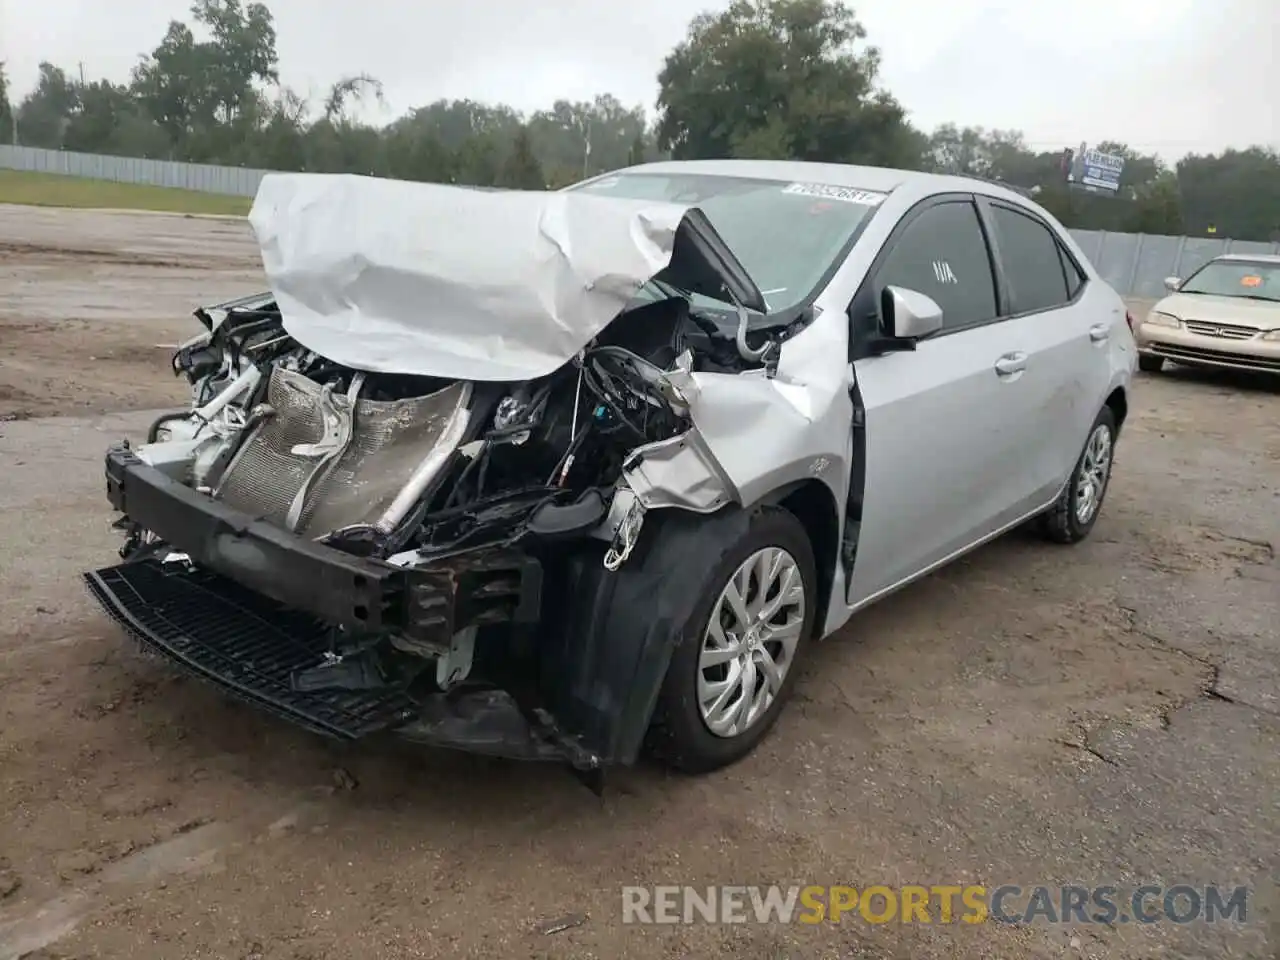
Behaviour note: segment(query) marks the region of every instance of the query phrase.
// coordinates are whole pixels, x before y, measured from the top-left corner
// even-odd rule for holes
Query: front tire
[[[1042,516],[1041,527],[1045,536],[1052,541],[1064,544],[1074,544],[1086,538],[1095,524],[1108,488],[1112,469],[1116,434],[1115,414],[1109,406],[1104,406],[1096,418],[1069,480],[1052,508]]]
[[[698,597],[685,622],[662,685],[648,737],[649,750],[675,768],[692,773],[708,772],[729,765],[751,752],[772,728],[791,690],[798,663],[819,612],[815,563],[811,543],[801,523],[787,510],[772,506],[757,509],[749,518],[745,530],[723,545],[718,563],[706,571]]]
[[[1148,373],[1160,373],[1164,366],[1165,361],[1163,357],[1151,355],[1138,354],[1138,367],[1140,371]]]

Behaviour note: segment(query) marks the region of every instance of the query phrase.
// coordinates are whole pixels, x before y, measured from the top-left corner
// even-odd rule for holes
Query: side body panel
[[[994,361],[1020,347],[1003,324],[993,324],[920,343],[915,351],[860,359],[855,365],[865,408],[867,458],[862,522],[847,600],[854,606],[960,550],[1027,511],[1033,483],[1024,454],[1032,439],[1026,406],[1033,399],[1032,380],[1024,373],[1003,377],[994,370]]]
[[[1028,442],[1021,455],[1030,484],[1024,509],[1054,500],[1073,467],[1094,420],[1110,391],[1113,365],[1109,354],[1128,332],[1123,302],[1106,283],[1085,277],[1078,289],[1069,289],[1071,300],[1060,306],[1013,315],[1000,322],[1028,353],[1024,411]],[[1016,216],[1031,219],[1053,234],[1068,259],[1063,264],[1067,282],[1085,272],[1063,241],[1070,236],[1026,209],[981,198],[979,203],[999,269],[997,278],[1006,300],[1020,279],[1006,271],[1009,244],[1017,239],[1006,235],[994,218],[997,209],[1016,209]]]
[[[1125,301],[1095,270],[1079,245],[1063,225],[1045,211],[1040,211],[1045,220],[1049,222],[1087,280],[1088,311],[1096,316],[1091,323],[1111,322],[1111,331],[1105,342],[1105,365],[1108,372],[1108,384],[1104,393],[1104,400],[1117,391],[1122,391],[1127,395],[1137,368],[1138,353],[1135,339],[1127,321]],[[1085,436],[1081,432],[1081,444]]]
[[[1106,290],[1089,289],[1074,305],[1008,321],[1025,329],[1029,355],[1028,372],[1031,385],[1027,417],[1036,425],[1031,446],[1026,451],[1028,466],[1034,477],[1033,499],[1040,504],[1054,499],[1073,468],[1094,420],[1108,396],[1112,373],[1109,360],[1110,338],[1121,335],[1117,327],[1126,329],[1123,307],[1109,304]]]
[[[853,571],[841,571],[847,580],[844,608],[834,596],[826,629],[835,631],[855,610],[1002,533],[1051,504],[1065,484],[1094,417],[1113,390],[1127,387],[1137,359],[1121,300],[1095,272],[1067,232],[1045,211],[996,187],[975,187],[973,194],[989,242],[999,301],[998,318],[921,341],[915,350],[872,357],[858,351],[856,321],[853,336],[856,379],[864,412],[860,431],[865,445],[864,484],[849,493],[861,512]],[[995,234],[984,206],[995,200],[1041,220],[1077,265],[1086,282],[1072,303],[1020,315],[1013,313]],[[877,249],[867,249],[857,292],[873,281],[877,265],[917,208],[947,198],[926,191],[882,223]]]

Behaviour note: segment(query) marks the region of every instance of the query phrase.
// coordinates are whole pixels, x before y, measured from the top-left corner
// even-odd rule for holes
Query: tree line
[[[310,102],[279,81],[275,23],[266,4],[241,0],[194,0],[189,23],[174,20],[156,47],[141,57],[127,83],[88,79],[51,63],[41,63],[37,85],[20,103],[11,103],[0,63],[0,140],[53,149],[274,169],[358,173],[412,180],[520,188],[559,187],[607,170],[662,157],[785,158],[879,165],[985,177],[1028,190],[1069,227],[1170,234],[1214,235],[1246,240],[1280,240],[1280,153],[1266,146],[1184,157],[1172,165],[1113,140],[1095,146],[1126,158],[1118,196],[1084,192],[1068,184],[1062,150],[1034,151],[1020,132],[944,125],[929,133],[912,126],[903,105],[878,83],[880,56],[851,10],[838,0],[736,0],[725,11],[700,15],[661,66],[656,118],[605,93],[588,102],[561,101],[527,115],[506,105],[439,99],[380,127],[360,121],[356,106],[384,101],[382,84],[368,73],[340,78],[320,102]]]

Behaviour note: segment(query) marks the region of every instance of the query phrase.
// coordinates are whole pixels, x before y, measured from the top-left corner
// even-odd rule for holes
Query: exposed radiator
[[[226,503],[286,528],[293,503],[316,469],[323,471],[313,479],[294,528],[299,534],[317,537],[350,524],[371,524],[380,518],[423,461],[445,440],[446,429],[465,395],[465,383],[454,384],[428,396],[396,401],[356,400],[351,438],[346,450],[325,464],[320,456],[307,456],[294,451],[299,445],[320,444],[326,435],[321,386],[302,375],[276,366],[270,376],[266,402],[275,412],[253,430],[226,470],[214,496]],[[328,400],[341,416],[350,412],[352,403],[345,395],[333,393]]]

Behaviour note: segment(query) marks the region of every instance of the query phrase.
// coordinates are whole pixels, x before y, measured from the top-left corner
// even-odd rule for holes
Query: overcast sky
[[[1115,138],[1167,158],[1257,144],[1280,147],[1280,0],[863,0],[854,7],[883,54],[882,82],[908,108],[914,122],[929,130],[941,122],[1021,129],[1037,150]],[[369,71],[384,83],[392,115],[441,97],[502,101],[529,111],[559,98],[586,99],[601,91],[652,108],[661,58],[682,38],[691,16],[724,0],[363,0],[267,0],[276,18],[281,77],[290,87],[319,96],[334,78]],[[156,46],[171,18],[187,19],[188,0],[0,0],[0,53],[19,96],[29,91],[43,58],[75,72],[81,62],[86,76],[124,81],[139,54]]]

